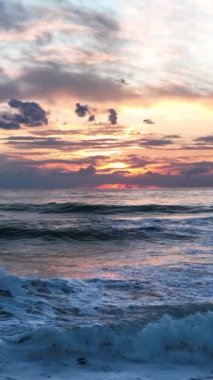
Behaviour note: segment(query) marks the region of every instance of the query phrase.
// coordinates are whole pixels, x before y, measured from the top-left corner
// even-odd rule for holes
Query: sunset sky
[[[213,0],[23,0],[0,0],[0,132],[1,136],[0,187],[19,188],[24,187],[41,188],[74,187],[108,189],[175,187],[202,187],[213,186],[213,6]]]

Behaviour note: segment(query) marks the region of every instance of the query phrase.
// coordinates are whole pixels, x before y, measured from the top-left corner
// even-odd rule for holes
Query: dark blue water
[[[1,343],[0,352],[32,354],[44,348],[43,355],[48,357],[53,347],[60,347],[60,353],[99,354],[144,362],[168,361],[185,363],[210,362],[213,355],[211,333],[213,326],[213,235],[212,231],[213,211],[213,190],[176,190],[151,191],[99,191],[95,192],[51,191],[0,191],[0,265],[3,269],[0,274],[0,323]]]

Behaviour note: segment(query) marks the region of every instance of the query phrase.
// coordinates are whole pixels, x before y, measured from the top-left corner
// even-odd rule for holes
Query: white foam
[[[124,380],[154,379],[182,380],[203,375],[211,365],[213,356],[213,342],[212,338],[213,324],[213,312],[198,312],[179,318],[166,315],[153,322],[153,310],[146,309],[147,314],[149,310],[151,315],[146,315],[147,323],[143,318],[134,320],[135,308],[129,310],[134,314],[126,321],[117,315],[115,309],[114,320],[104,319],[103,310],[98,314],[97,306],[103,306],[106,301],[107,288],[110,294],[114,288],[116,293],[127,283],[120,282],[112,283],[92,280],[88,282],[73,280],[69,281],[61,279],[49,280],[29,279],[8,275],[2,270],[0,274],[1,306],[0,312],[10,312],[11,316],[3,315],[1,326],[0,357],[0,379],[37,380],[50,376],[56,380],[81,379],[90,380]],[[78,367],[77,358],[81,356],[85,357],[87,362],[84,368]],[[130,283],[134,290],[139,288],[142,293],[144,287],[139,284]],[[46,375],[42,376],[43,366],[47,368]],[[70,315],[72,308],[77,309],[76,314]],[[102,286],[105,297],[99,292]],[[81,319],[77,313],[82,313]],[[177,304],[174,311],[178,311]]]
[[[33,354],[40,352],[46,358],[53,349],[59,355],[78,353],[85,355],[108,356],[149,363],[169,363],[167,362],[184,364],[193,363],[204,363],[212,360],[213,354],[213,343],[211,335],[213,328],[213,313],[209,312],[208,313],[192,315],[180,320],[175,320],[168,316],[164,316],[158,322],[152,323],[141,329],[134,323],[127,324],[121,323],[115,326],[94,325],[88,326],[74,326],[70,329],[59,327],[49,326],[28,330],[22,331],[22,333],[16,341],[17,343],[6,347],[12,351],[20,351]]]

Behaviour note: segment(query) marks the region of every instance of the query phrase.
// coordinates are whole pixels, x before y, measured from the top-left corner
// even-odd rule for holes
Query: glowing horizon
[[[212,89],[213,79],[212,69],[213,55],[210,47],[211,43],[213,6],[210,0],[195,0],[193,7],[189,0],[183,4],[180,0],[134,1],[97,1],[95,7],[93,1],[83,1],[80,7],[77,1],[47,1],[44,5],[41,1],[25,0],[19,4],[13,0],[9,3],[4,0],[0,2],[2,18],[0,26],[2,58],[0,69],[0,123],[1,143],[0,187],[92,187],[100,189],[131,189],[144,188],[213,186],[212,133],[213,112],[212,107],[213,93]]]

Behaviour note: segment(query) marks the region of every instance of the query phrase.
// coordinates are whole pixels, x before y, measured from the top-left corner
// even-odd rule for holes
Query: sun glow
[[[107,163],[107,164],[100,167],[100,169],[125,169],[129,166],[126,163],[122,162],[114,162],[112,163]]]
[[[103,184],[96,187],[97,189],[102,190],[136,190],[140,189],[140,186],[136,185],[132,185],[117,183],[113,184]]]

